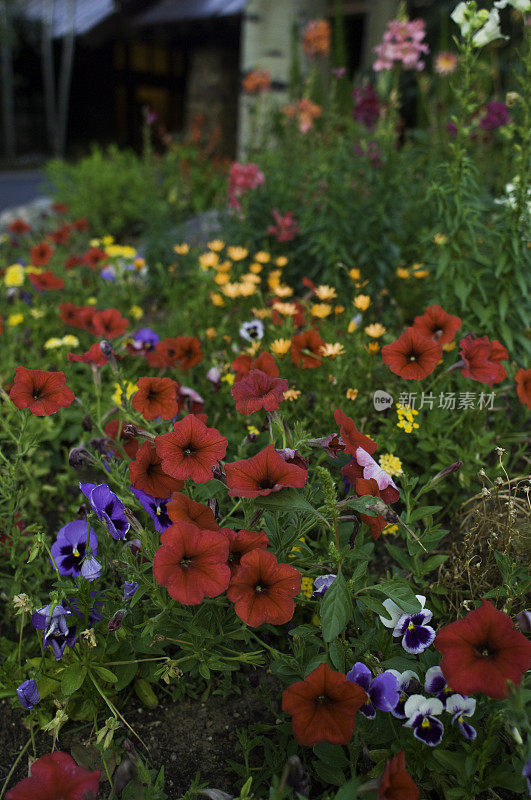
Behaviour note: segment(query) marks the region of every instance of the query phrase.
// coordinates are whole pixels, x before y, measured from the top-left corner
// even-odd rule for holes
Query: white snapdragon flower
[[[531,11],[531,0],[497,0],[494,2],[494,6],[499,9],[504,9],[508,5],[523,13]]]
[[[501,33],[499,11],[497,8],[493,8],[490,13],[486,23],[473,35],[472,40],[475,47],[482,47],[499,38],[508,39],[509,37],[505,36]]]

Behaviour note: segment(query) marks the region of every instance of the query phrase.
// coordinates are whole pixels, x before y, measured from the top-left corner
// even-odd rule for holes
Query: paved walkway
[[[29,170],[0,171],[0,212],[10,208],[23,205],[44,196],[42,189],[42,185],[44,181],[44,175],[42,171],[35,169]]]

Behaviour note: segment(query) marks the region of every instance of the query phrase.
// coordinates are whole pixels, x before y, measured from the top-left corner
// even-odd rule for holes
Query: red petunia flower
[[[73,255],[75,256],[69,256],[65,261],[65,269],[70,270],[77,266],[81,266],[84,262],[80,256]]]
[[[31,248],[30,253],[31,264],[38,267],[45,267],[53,254],[53,248],[46,242],[42,242]]]
[[[15,380],[10,392],[10,397],[15,406],[20,409],[27,408],[36,416],[46,416],[56,413],[61,407],[66,408],[76,399],[72,390],[67,386],[64,372],[52,372],[29,369],[23,366],[18,366],[15,371]]]
[[[282,697],[282,710],[292,715],[292,724],[293,732],[298,743],[307,746],[313,746],[324,741],[334,744],[345,745],[350,741],[356,725],[356,714],[367,700],[367,695],[361,687],[347,679],[344,674],[331,670],[327,663],[322,663],[303,680],[293,684],[284,690]]]
[[[125,452],[130,459],[134,459],[138,451],[140,444],[135,437],[125,432],[124,426],[128,424],[119,419],[112,419],[105,426],[105,434],[110,439],[115,441],[119,440],[122,445]],[[113,452],[118,458],[122,458],[121,451],[113,448]]]
[[[262,408],[269,412],[277,410],[284,397],[284,393],[288,388],[288,382],[282,378],[273,378],[260,370],[253,369],[232,387],[232,395],[236,402],[236,410],[243,414],[250,414]]]
[[[71,223],[72,228],[78,231],[88,231],[89,229],[88,219],[84,217],[85,218],[79,218]]]
[[[517,394],[521,403],[531,409],[531,369],[526,369],[520,368],[515,376],[517,387]]]
[[[425,337],[415,328],[409,327],[396,341],[383,347],[382,352],[383,361],[388,365],[392,372],[407,380],[420,380],[431,374],[442,357],[442,349],[440,343]]]
[[[59,314],[60,318],[64,323],[73,327],[89,329],[92,317],[96,312],[94,308],[90,306],[79,306],[69,302],[65,303],[59,304]]]
[[[301,488],[306,484],[308,475],[306,470],[292,464],[288,464],[275,450],[271,444],[251,458],[224,464],[230,496],[247,497],[253,497],[270,494],[285,487],[294,487]]]
[[[227,563],[229,548],[227,539],[218,532],[199,529],[194,525],[182,522],[166,529],[161,535],[161,547],[156,551],[153,562],[153,574],[158,583],[165,586],[173,599],[187,605],[199,605],[205,597],[216,597],[227,589],[230,579],[230,570]]]
[[[508,694],[507,681],[511,680],[515,685],[519,685],[522,677],[531,664],[531,643],[519,632],[515,629],[509,616],[499,611],[487,600],[482,600],[482,606],[470,612],[461,620],[456,621],[444,627],[438,632],[433,644],[443,655],[440,666],[448,685],[456,692],[465,695],[481,692],[492,698],[505,698]]]
[[[224,528],[220,531],[227,537],[229,544],[229,556],[228,561],[231,572],[231,576],[234,576],[240,565],[242,556],[254,550],[258,549],[265,550],[269,541],[267,534],[263,531],[258,532],[241,529],[237,531],[228,528]]]
[[[107,359],[103,354],[101,349],[99,343],[95,343],[84,353],[80,354],[68,353],[67,357],[70,362],[88,363],[94,366],[101,367],[108,363]]]
[[[279,625],[286,623],[293,617],[295,607],[293,598],[300,593],[301,579],[300,573],[292,565],[279,563],[275,555],[264,549],[255,548],[243,555],[240,560],[240,565],[231,579],[227,594],[228,599],[235,603],[235,613],[243,622],[252,627],[257,627],[264,623]]]
[[[9,224],[7,228],[9,232],[16,234],[24,234],[30,231],[31,229],[30,225],[22,219],[18,218]]]
[[[352,419],[343,412],[339,407],[334,413],[334,418],[336,423],[340,428],[340,435],[346,453],[354,455],[359,446],[371,455],[376,451],[378,447],[377,443],[359,431]]]
[[[236,373],[235,378],[235,383],[239,382],[247,374],[252,370],[259,370],[274,378],[279,377],[279,369],[272,355],[264,351],[253,359],[251,355],[243,354],[236,357],[232,362],[231,369]]]
[[[370,495],[376,498],[381,497],[377,482],[374,478],[369,479],[359,478],[355,482],[356,492],[359,496],[365,496]],[[374,540],[378,539],[387,523],[381,515],[375,516],[370,516],[366,514],[360,514],[361,521],[368,525],[372,536]]]
[[[180,480],[192,479],[197,483],[207,483],[212,477],[212,468],[225,456],[228,442],[215,428],[209,428],[194,415],[190,414],[174,424],[173,432],[156,437],[155,442],[157,453],[162,460],[162,467],[166,473]]]
[[[219,526],[210,507],[197,502],[188,497],[187,495],[176,492],[172,494],[170,502],[167,503],[167,512],[170,519],[173,523],[179,524],[182,522],[192,524],[203,530],[207,530],[220,531]]]
[[[123,317],[119,311],[114,308],[110,308],[103,311],[98,311],[94,313],[91,323],[91,327],[96,335],[109,339],[116,338],[124,334],[129,324],[129,320]]]
[[[460,328],[462,323],[461,319],[456,316],[452,316],[437,305],[432,305],[426,309],[423,315],[416,316],[412,327],[425,337],[437,340],[441,345],[451,342]]]
[[[64,225],[52,232],[49,236],[50,240],[56,244],[66,244],[70,237],[70,225]]]
[[[178,414],[177,392],[179,385],[170,378],[142,377],[137,380],[138,391],[136,391],[132,398],[132,406],[147,420],[153,420],[159,417],[166,420],[173,418]]]
[[[100,771],[91,772],[77,765],[73,758],[67,753],[58,751],[41,756],[33,763],[30,769],[31,775],[21,781],[7,792],[5,800],[95,800],[99,789]]]
[[[461,370],[464,377],[468,377],[479,382],[485,383],[491,386],[502,381],[507,376],[507,372],[500,362],[509,358],[508,350],[497,340],[489,341],[487,336],[475,339],[471,334],[460,341],[460,355],[465,366]]]
[[[388,760],[380,781],[378,789],[378,800],[419,800],[420,794],[419,790],[413,780],[406,771],[405,758],[405,754],[401,749],[392,759]]]
[[[40,274],[30,273],[28,277],[34,288],[40,291],[49,290],[59,290],[65,287],[64,280],[55,275],[52,271],[45,271]]]
[[[147,359],[149,366],[160,368],[176,366],[178,361],[180,351],[178,346],[178,342],[177,338],[167,338],[157,343],[154,349],[146,354]]]
[[[322,363],[321,353],[325,343],[320,336],[317,330],[311,329],[301,333],[294,335],[292,339],[291,352],[292,363],[305,369],[307,369],[319,367]]]
[[[184,482],[176,479],[165,472],[161,465],[161,460],[152,444],[146,441],[139,447],[134,460],[129,463],[129,470],[131,482],[135,489],[141,490],[154,497],[166,498],[174,491],[179,491],[184,487]]]
[[[83,263],[89,266],[94,269],[103,261],[107,259],[107,255],[105,251],[98,249],[100,248],[93,247],[88,250],[83,256]],[[75,222],[73,225],[75,226]]]
[[[177,359],[179,366],[183,371],[187,371],[199,363],[203,360],[203,355],[200,343],[197,337],[180,336],[175,340],[177,349]]]

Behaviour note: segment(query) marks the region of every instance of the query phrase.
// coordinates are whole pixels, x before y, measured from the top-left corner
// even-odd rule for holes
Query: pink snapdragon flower
[[[405,22],[393,20],[388,23],[381,45],[375,46],[374,51],[378,57],[373,66],[374,71],[391,70],[395,63],[403,65],[403,69],[421,71],[426,64],[422,60],[422,55],[429,53],[429,46],[423,42],[425,34],[425,23],[421,18]]]
[[[265,183],[265,177],[257,165],[253,163],[242,164],[235,161],[231,166],[229,177],[228,196],[228,203],[230,208],[241,209],[241,204],[239,198],[250,191]]]
[[[292,241],[296,234],[300,232],[297,221],[292,211],[288,211],[285,215],[281,215],[278,209],[274,209],[271,213],[275,221],[275,225],[270,225],[267,230],[268,234],[275,236],[278,242],[285,242]]]

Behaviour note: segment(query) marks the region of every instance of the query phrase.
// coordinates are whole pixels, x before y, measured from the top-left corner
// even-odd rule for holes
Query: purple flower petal
[[[432,747],[437,745],[441,742],[444,731],[444,725],[436,718],[432,716],[427,716],[422,718],[421,723],[416,725],[413,729],[414,736],[428,745]]]
[[[366,665],[361,662],[356,662],[352,669],[346,674],[346,679],[362,687],[367,693],[371,684],[372,674]]]
[[[389,673],[383,673],[375,678],[370,688],[369,693],[370,698],[375,707],[381,711],[390,712],[395,708],[399,700],[398,683],[396,677]]]
[[[402,645],[405,651],[412,654],[417,654],[422,653],[425,649],[431,645],[435,638],[435,631],[429,626],[415,626],[410,629],[409,625],[402,639]]]

